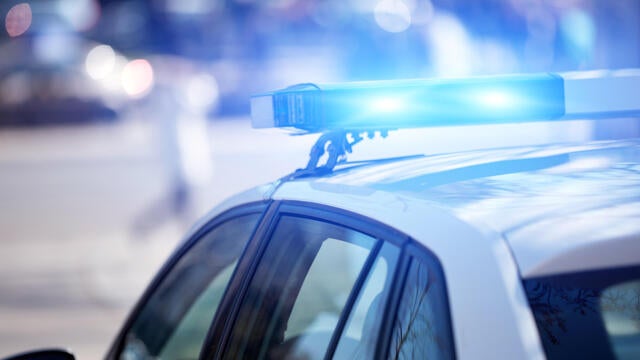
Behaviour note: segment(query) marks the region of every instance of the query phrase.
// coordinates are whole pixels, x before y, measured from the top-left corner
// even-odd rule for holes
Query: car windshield
[[[530,305],[534,314],[544,348],[549,359],[587,358],[610,359],[640,359],[640,266],[629,267],[567,274],[530,279],[526,279],[524,283]]]

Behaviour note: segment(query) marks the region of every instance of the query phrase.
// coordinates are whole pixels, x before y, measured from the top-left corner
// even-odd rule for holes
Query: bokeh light
[[[88,52],[85,62],[85,68],[88,75],[94,79],[99,80],[103,79],[113,73],[116,62],[116,55],[113,49],[107,45],[98,45]]]
[[[123,55],[115,54],[114,64],[111,72],[104,77],[98,80],[102,87],[109,92],[113,94],[120,94],[124,91],[122,81],[122,74],[125,67],[128,63],[128,61]]]
[[[129,62],[124,68],[122,72],[122,84],[123,88],[128,95],[135,98],[141,97],[147,94],[153,85],[154,79],[153,69],[150,63],[144,59],[137,59]]]
[[[402,0],[381,0],[376,6],[374,10],[374,14],[376,22],[383,30],[394,33],[402,32],[408,29],[412,22],[411,12],[408,6]]]
[[[23,34],[28,30],[31,25],[32,19],[32,13],[30,5],[26,3],[19,3],[21,4],[14,5],[8,12],[5,19],[5,27],[7,32],[11,37],[15,37],[19,36]]]
[[[76,31],[85,31],[95,26],[100,16],[101,9],[98,0],[63,0],[56,2],[56,9],[65,21]]]

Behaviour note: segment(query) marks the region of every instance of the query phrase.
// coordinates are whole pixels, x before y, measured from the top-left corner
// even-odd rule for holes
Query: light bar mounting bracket
[[[370,140],[374,138],[377,132],[384,138],[388,136],[388,131],[337,131],[322,134],[315,143],[310,151],[309,160],[306,167],[298,170],[292,174],[293,178],[326,174],[331,172],[337,164],[345,162],[347,154],[352,153],[353,146],[363,140],[366,135]],[[321,165],[321,161],[326,153],[327,157],[326,161]]]

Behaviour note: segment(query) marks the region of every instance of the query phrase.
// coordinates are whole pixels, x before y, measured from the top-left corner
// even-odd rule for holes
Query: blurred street
[[[239,121],[220,121],[210,126],[209,136],[216,151],[210,160],[215,174],[209,182],[190,186],[189,218],[177,217],[169,211],[149,211],[149,203],[163,209],[172,206],[167,200],[170,183],[163,163],[150,136],[150,124],[131,122],[123,124],[52,128],[3,130],[0,134],[0,226],[3,230],[0,262],[0,348],[3,355],[45,346],[69,346],[81,360],[101,357],[133,304],[152,276],[196,218],[225,197],[254,185],[272,180],[304,164],[312,138],[289,138],[288,146],[276,148],[274,144],[285,135],[271,135],[250,130],[247,119]],[[148,226],[140,231],[134,222],[144,216]]]
[[[123,317],[134,290],[126,288],[128,282],[140,277],[147,278],[149,270],[129,273],[117,288],[102,283],[118,266],[105,267],[105,262],[126,243],[126,233],[122,234],[123,222],[135,212],[141,201],[158,194],[162,184],[151,180],[148,186],[125,180],[134,171],[151,179],[159,173],[153,162],[145,162],[144,153],[135,157],[115,153],[123,148],[110,146],[116,139],[102,139],[96,135],[103,131],[111,131],[114,138],[118,135],[112,128],[88,128],[32,131],[3,131],[0,186],[3,211],[2,221],[3,235],[0,288],[0,316],[3,320],[0,331],[1,347],[5,354],[45,345],[84,344],[76,352],[97,355],[92,347],[102,347]],[[146,256],[144,262],[153,260]]]

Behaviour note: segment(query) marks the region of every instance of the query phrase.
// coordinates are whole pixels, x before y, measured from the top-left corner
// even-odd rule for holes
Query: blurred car
[[[118,88],[119,82],[114,87],[113,78],[120,75],[116,73],[118,64],[126,61],[125,57],[113,51],[91,56],[92,50],[101,47],[111,49],[105,45],[88,42],[71,35],[56,35],[34,35],[11,39],[1,45],[1,52],[9,55],[0,62],[0,125],[15,125],[22,126],[65,123],[84,123],[94,121],[113,121],[126,106],[128,100],[124,90]]]
[[[442,125],[444,121],[499,123],[510,121],[538,121],[638,113],[640,102],[634,97],[619,96],[631,84],[638,84],[640,76],[636,73],[602,77],[549,75],[496,77],[453,80],[365,83],[323,86],[307,84],[255,97],[251,103],[255,127],[292,127],[302,131],[323,133],[312,150],[308,166],[274,182],[239,194],[213,209],[192,230],[149,287],[114,342],[107,359],[333,359],[373,358],[501,359],[636,358],[640,357],[640,220],[640,140],[493,149],[438,155],[419,155],[351,162],[342,160],[365,135],[393,128]],[[515,109],[495,91],[519,101]]]

